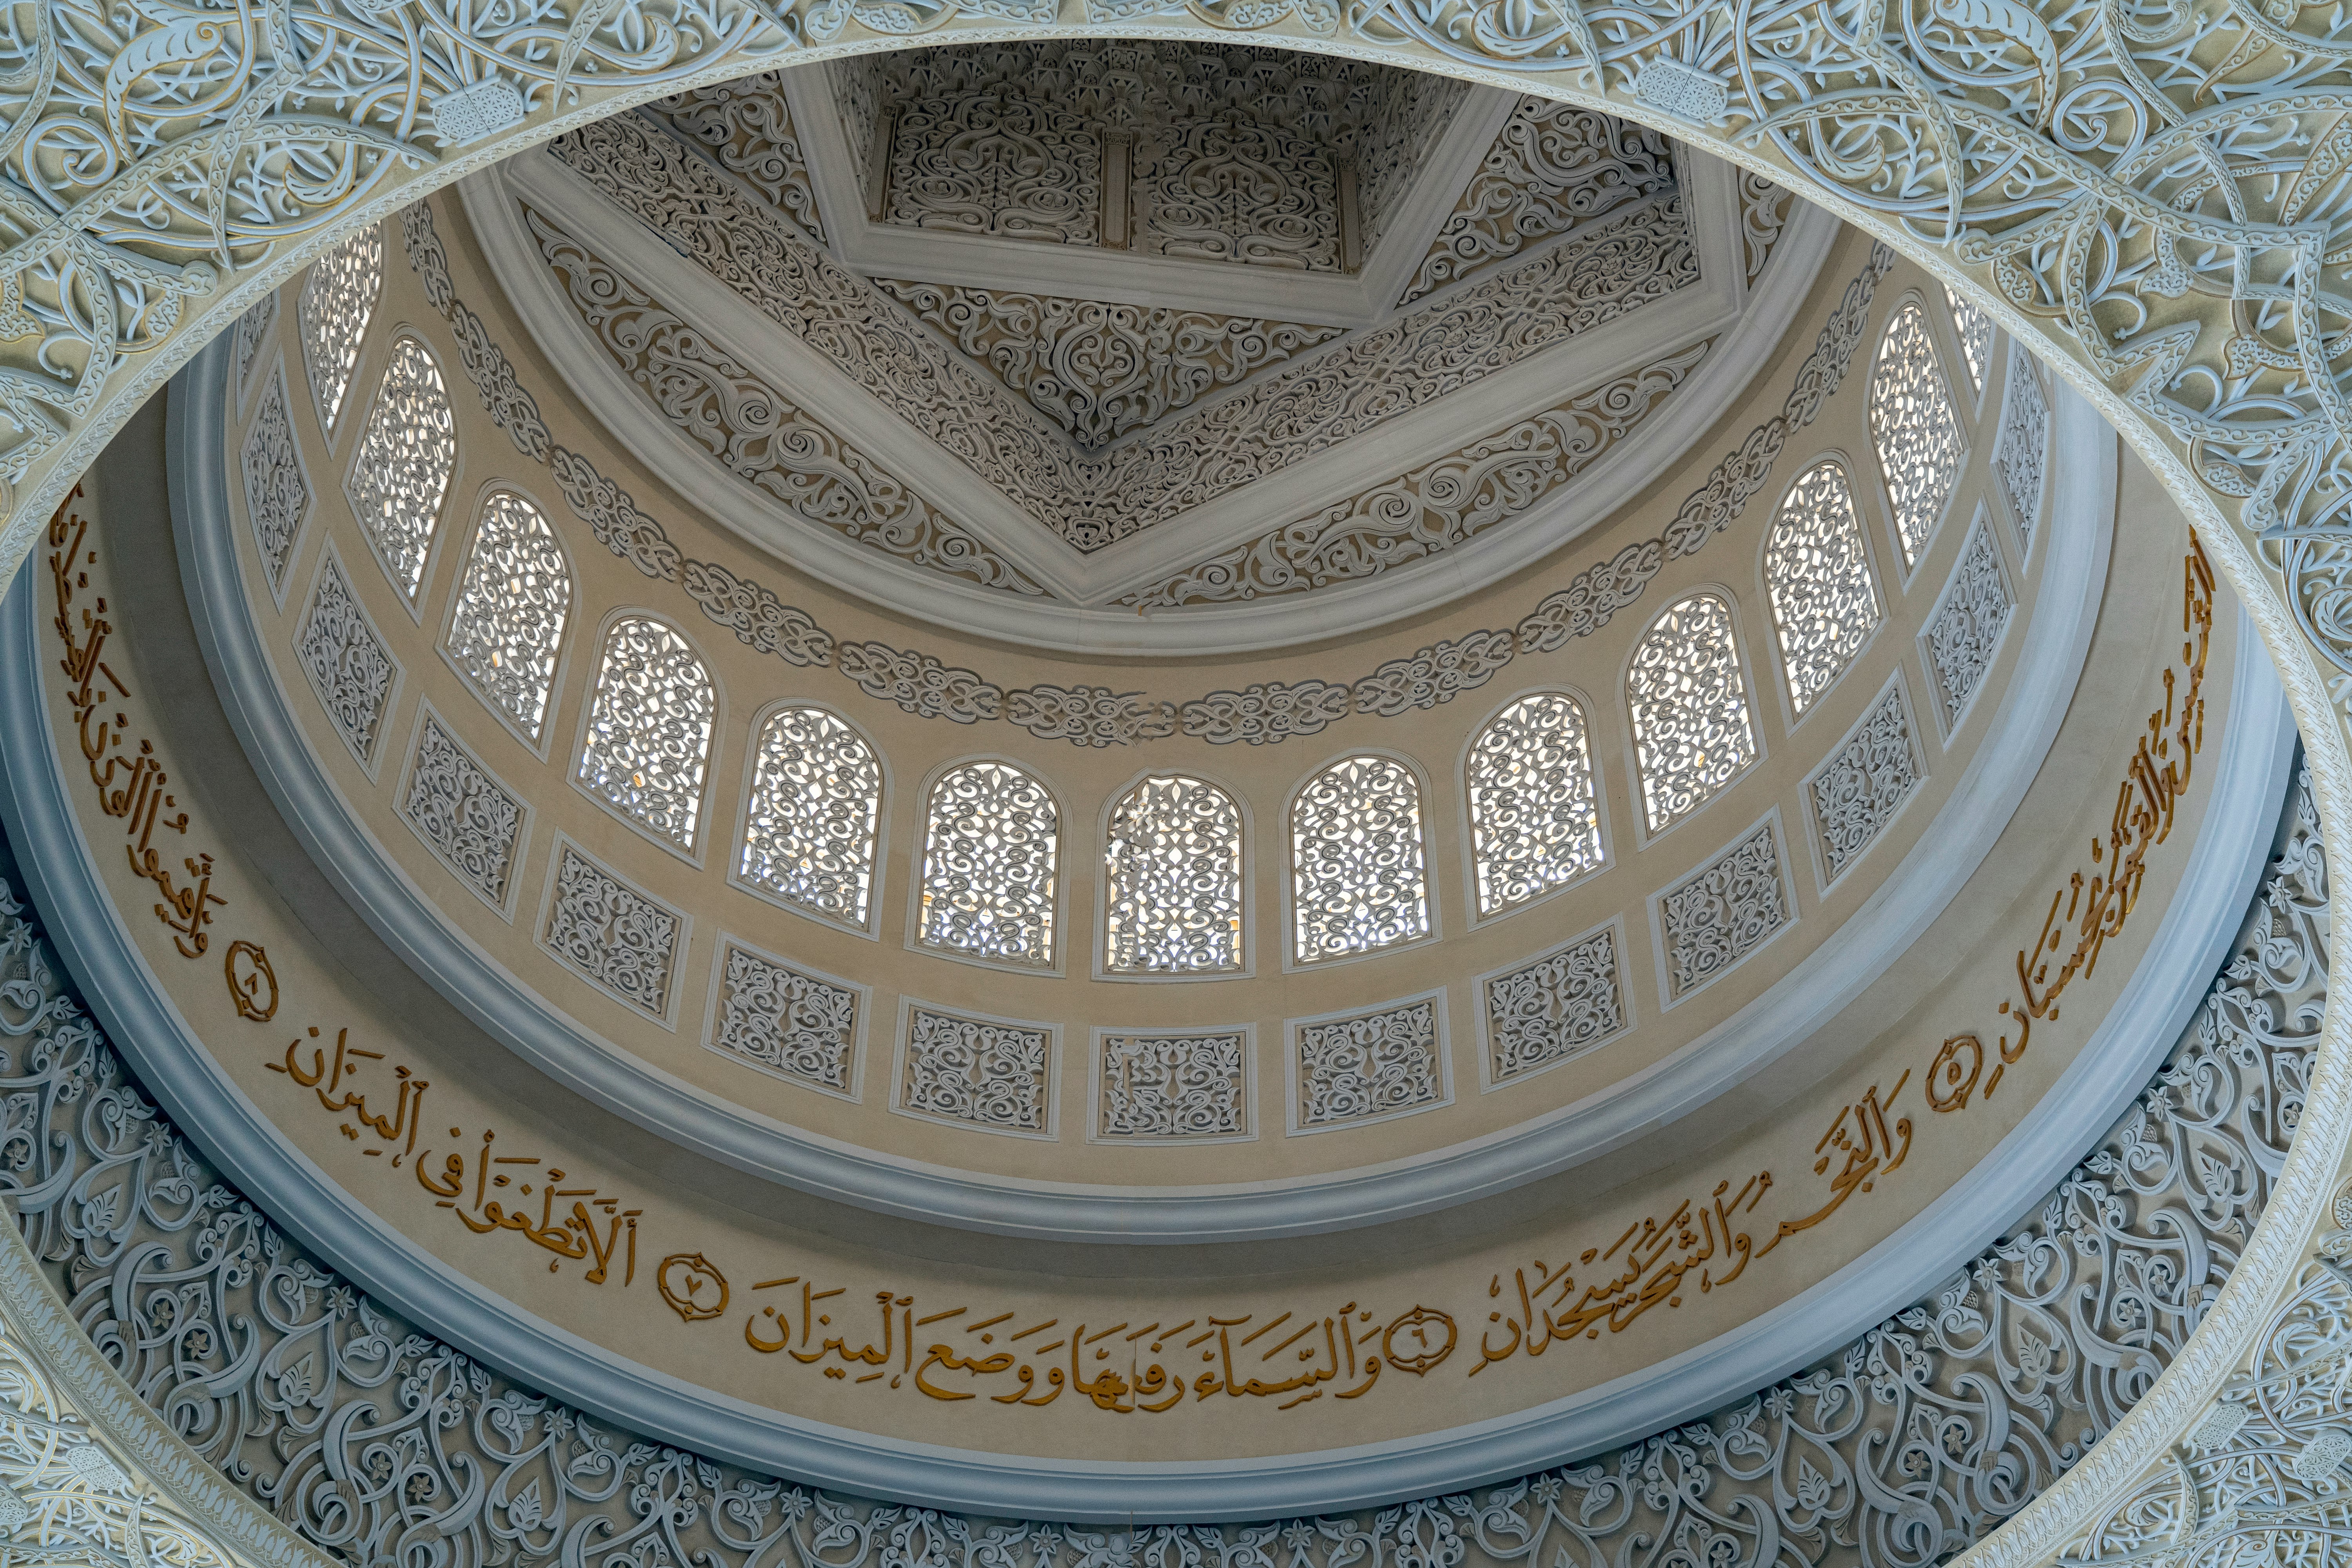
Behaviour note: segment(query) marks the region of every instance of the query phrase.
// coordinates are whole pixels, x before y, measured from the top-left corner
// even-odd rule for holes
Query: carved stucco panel
[[[555,858],[546,911],[539,935],[540,944],[561,963],[615,999],[658,1022],[667,1023],[677,962],[681,954],[686,921],[683,916],[596,863],[568,842],[561,842]]]
[[[1207,394],[1340,336],[1343,329],[1164,307],[1151,307],[934,283],[876,279],[874,284],[952,341],[959,350],[1083,446],[1098,447],[1186,407]]]
[[[814,974],[730,939],[722,944],[718,993],[709,1038],[710,1049],[803,1085],[846,1097],[854,1093],[858,1066],[856,1057],[862,1024],[863,990]]]
[[[459,879],[496,909],[505,911],[521,847],[527,811],[520,799],[505,787],[429,709],[421,718],[404,785],[396,808],[401,817]]]
[[[1721,976],[1797,920],[1797,909],[1774,823],[1767,822],[1745,836],[1731,847],[1654,898],[1669,1000],[1676,1003]]]
[[[331,552],[322,560],[295,637],[295,654],[336,731],[362,763],[372,770],[380,759],[382,733],[400,674],[400,665],[351,584],[340,558]]]
[[[1251,1131],[1246,1056],[1252,1039],[1246,1031],[1212,1032],[1106,1032],[1097,1037],[1096,1138],[1101,1142],[1150,1143],[1230,1139]]]
[[[1192,509],[1697,281],[1697,264],[1678,196],[1665,193],[1632,205],[1558,247],[1297,364],[1253,379],[1210,408],[1174,419],[1090,457],[1052,423],[903,313],[877,289],[842,268],[641,119],[627,117],[590,126],[551,143],[551,153],[782,329],[820,352],[915,429],[949,448],[979,478],[1081,550],[1095,550]]]
[[[1029,1524],[1011,1568],[1047,1568],[1103,1546],[1139,1560],[1179,1548],[1248,1559],[1296,1522],[1299,1568],[1339,1568],[1429,1552],[1470,1568],[1615,1562],[1661,1541],[1703,1538],[1723,1568],[1908,1568],[1976,1542],[2067,1471],[2134,1406],[2214,1306],[2271,1200],[2310,1090],[2327,979],[2328,889],[2309,782],[2290,793],[2280,842],[2228,958],[2162,1069],[2088,1158],[2005,1238],[1931,1295],[1802,1373],[1710,1416],[1591,1460],[1402,1507],[1325,1520],[1118,1529]],[[633,1497],[692,1500],[679,1543],[712,1568],[755,1568],[782,1555],[888,1568],[896,1507],[808,1491],[646,1441],[513,1384],[400,1320],[321,1267],[228,1187],[158,1114],[74,994],[14,888],[0,885],[0,1085],[40,1135],[0,1183],[26,1247],[139,1400],[164,1410],[220,1481],[314,1545],[368,1562],[388,1560],[411,1524],[391,1485],[369,1483],[368,1447],[451,1411],[409,1476],[434,1495],[484,1498],[448,1538],[483,1563],[503,1550],[516,1568],[562,1568],[568,1560],[544,1521],[625,1542],[651,1531]],[[321,1513],[302,1506],[304,1478],[332,1465],[362,1481],[355,1508]],[[169,1285],[180,1310],[163,1334],[116,1309]],[[94,1231],[76,1194],[101,1178],[121,1197],[111,1229]],[[991,1524],[950,1514],[929,1516],[946,1540],[980,1543]],[[2332,1359],[2307,1380],[2341,1400]],[[720,1516],[762,1521],[747,1535],[715,1531]],[[816,1534],[839,1521],[849,1549],[819,1547]],[[2073,1290],[2066,1310],[2053,1307],[2053,1268]],[[1906,1442],[1925,1423],[1935,1442]]]

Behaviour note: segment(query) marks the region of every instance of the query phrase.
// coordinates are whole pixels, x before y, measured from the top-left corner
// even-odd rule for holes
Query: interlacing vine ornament
[[[798,910],[861,930],[866,926],[871,906],[883,782],[879,760],[859,733],[833,712],[812,706],[791,706],[776,711],[761,726],[755,744],[752,779],[736,873],[740,879]]]
[[[314,1261],[215,1175],[157,1113],[73,994],[13,887],[0,881],[0,1090],[11,1110],[0,1194],[69,1310],[115,1371],[234,1487],[311,1543],[354,1564],[395,1561],[404,1542],[458,1564],[582,1568],[624,1560],[737,1568],[894,1568],[980,1558],[1014,1568],[1208,1561],[1232,1568],[1356,1568],[1382,1562],[1517,1568],[1647,1563],[1656,1542],[1685,1542],[1708,1568],[1915,1568],[1979,1540],[2072,1466],[2146,1391],[2213,1303],[2267,1204],[2305,1099],[2326,988],[2327,884],[2308,781],[2289,794],[2278,848],[2227,960],[2164,1068],[2097,1148],[2011,1235],[1934,1293],[1810,1369],[1712,1415],[1591,1461],[1448,1496],[1324,1519],[1118,1530],[975,1519],[814,1492],[645,1440],[519,1386],[399,1320]]]
[[[407,779],[399,800],[398,813],[462,881],[497,909],[505,910],[525,814],[521,802],[495,780],[456,736],[428,710],[420,721]]]
[[[283,594],[286,569],[310,502],[310,490],[289,420],[285,378],[282,374],[272,376],[239,455],[247,510],[257,553],[273,594]]]
[[[0,1531],[7,1561],[28,1567],[48,1564],[142,1563],[162,1568],[242,1568],[248,1560],[164,1500],[153,1487],[131,1479],[123,1466],[99,1446],[89,1420],[63,1387],[13,1340],[0,1339]]]
[[[723,960],[721,986],[709,1039],[710,1048],[792,1080],[835,1094],[848,1094],[855,1078],[860,994],[730,942]]]
[[[1496,714],[1472,739],[1465,766],[1479,915],[1491,916],[1570,882],[1601,864],[1603,847],[1586,715],[1574,697],[1552,690],[1518,699]]]
[[[1354,1017],[1299,1025],[1297,1031],[1296,1123],[1300,1130],[1330,1128],[1380,1120],[1441,1104],[1445,1099],[1443,1035],[1435,1001],[1423,997],[1402,1005]]]
[[[397,663],[347,579],[341,563],[331,552],[323,560],[296,637],[295,653],[335,729],[361,763],[373,768],[381,756],[382,729],[400,671]]]
[[[1230,795],[1216,784],[1187,774],[1149,776],[1133,786],[1111,808],[1106,830],[1106,968],[1115,973],[1148,974],[1202,973],[1241,969],[1243,951],[1243,846],[1241,809]]]
[[[541,736],[574,588],[568,561],[546,518],[534,504],[510,490],[499,490],[485,500],[452,611],[446,644],[452,660],[478,694],[535,744]]]
[[[1861,857],[1925,779],[1925,770],[1910,714],[1900,684],[1890,684],[1880,699],[1807,783],[1824,872],[1832,883]]]
[[[1096,1137],[1109,1142],[1200,1141],[1244,1136],[1248,1131],[1249,1100],[1244,1057],[1251,1039],[1245,1031],[1199,1034],[1107,1034],[1100,1036]]]
[[[717,707],[716,692],[703,662],[674,627],[649,616],[631,616],[616,619],[605,632],[575,776],[583,787],[660,838],[690,851],[695,846]]]
[[[934,949],[1034,968],[1050,967],[1054,960],[1059,833],[1058,809],[1050,790],[1029,773],[1009,763],[982,760],[950,769],[933,784],[927,805],[918,939]]]
[[[1051,1032],[1039,1026],[973,1018],[918,1005],[909,1006],[898,1107],[911,1112],[995,1131],[1041,1133],[1048,1131],[1053,1042]]]
[[[556,870],[541,942],[554,956],[601,989],[659,1021],[667,1016],[683,921],[681,917],[606,870],[566,842],[559,846]]]
[[[2352,1536],[2352,1474],[2344,1468],[2352,1452],[2352,1398],[2347,1398],[2346,1370],[2352,1355],[2352,1185],[2338,1190],[2324,1229],[2294,1289],[2273,1308],[2246,1364],[2223,1384],[2221,1397],[2164,1460],[2065,1544],[2059,1560],[2072,1568],[2141,1563],[2328,1564],[2340,1562]]]
[[[1203,311],[878,278],[874,286],[949,336],[975,364],[982,365],[1081,445],[1093,447],[1153,423],[1213,391],[1340,336],[1344,329]]]
[[[1677,1000],[1699,989],[1737,965],[1795,920],[1796,910],[1774,827],[1769,823],[1657,898],[1657,919],[1665,954],[1668,994]]]
[[[1420,264],[1400,303],[1408,303],[1438,288],[1470,275],[1546,237],[1565,232],[1623,205],[1675,187],[1675,172],[1667,138],[1655,131],[1551,100],[1528,96],[1516,108]]]

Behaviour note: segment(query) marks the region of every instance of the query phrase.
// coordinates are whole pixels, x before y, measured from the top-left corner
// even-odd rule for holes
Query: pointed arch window
[[[1766,545],[1764,574],[1780,657],[1793,709],[1800,716],[1844,670],[1883,616],[1850,487],[1841,463],[1824,459],[1800,476],[1786,494]]]
[[[1658,617],[1636,648],[1626,678],[1646,826],[1654,834],[1692,814],[1727,786],[1758,754],[1754,728],[1741,670],[1732,611],[1721,595],[1705,591],[1681,600]]]
[[[738,868],[740,879],[786,903],[820,918],[863,930],[872,910],[882,773],[877,755],[854,728],[825,709],[803,706],[780,709],[764,722],[756,740],[752,782]]]
[[[924,850],[917,938],[927,946],[1027,967],[1048,968],[1054,961],[1059,815],[1054,797],[1039,780],[1011,763],[984,759],[954,767],[934,782],[926,803]]]
[[[418,339],[405,333],[396,340],[357,448],[346,489],[358,523],[397,587],[413,602],[419,590],[457,457],[453,416],[443,378],[433,355]]]
[[[1870,388],[1869,416],[1874,442],[1894,511],[1906,566],[1916,564],[1958,480],[1964,451],[1958,412],[1937,353],[1926,312],[1915,299],[1897,310],[1884,334]]]
[[[1240,807],[1226,791],[1208,781],[1179,773],[1145,777],[1118,801],[1109,814],[1106,843],[1106,969],[1121,973],[1168,974],[1234,972],[1243,965],[1243,831]]]
[[[1293,884],[1293,950],[1296,962],[1306,963],[1351,956],[1416,940],[1431,932],[1425,872],[1422,809],[1417,782],[1411,769],[1391,757],[1366,754],[1342,758],[1315,774],[1301,787],[1293,804],[1290,823]]]
[[[656,837],[690,852],[696,841],[716,709],[716,692],[704,664],[683,636],[665,622],[645,616],[625,616],[613,622],[603,640],[587,724],[575,776],[582,786]]]
[[[298,310],[305,364],[323,427],[332,432],[341,410],[382,285],[383,255],[381,224],[361,230],[318,259],[309,275],[299,298]]]
[[[446,644],[452,661],[487,704],[502,713],[535,745],[541,734],[573,591],[572,574],[561,545],[541,511],[520,495],[499,490],[485,500],[455,602]]]
[[[1573,880],[1601,865],[1603,851],[1587,718],[1580,703],[1564,692],[1539,692],[1514,700],[1491,718],[1471,742],[1465,767],[1478,910],[1482,918],[1506,910]]]
[[[1989,365],[1994,322],[1988,312],[1945,283],[1944,290],[1964,361],[1975,394],[1981,395]]]

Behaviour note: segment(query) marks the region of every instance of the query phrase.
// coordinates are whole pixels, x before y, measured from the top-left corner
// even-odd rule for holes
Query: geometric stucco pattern
[[[1658,537],[1635,542],[1571,575],[1510,627],[1482,628],[1424,647],[1352,679],[1261,683],[1180,701],[1086,685],[1007,689],[921,652],[879,643],[840,644],[805,612],[782,602],[773,591],[721,565],[686,557],[660,523],[581,455],[537,440],[531,454],[549,459],[572,510],[602,543],[650,576],[680,584],[709,616],[747,644],[800,667],[832,666],[873,696],[917,714],[966,723],[1003,720],[1038,735],[1088,748],[1134,744],[1181,733],[1215,744],[1271,744],[1318,732],[1352,713],[1390,717],[1443,704],[1486,684],[1521,655],[1545,653],[1598,630],[1639,599],[1667,562],[1691,556],[1730,526],[1769,481],[1777,458],[1794,434],[1809,426],[1841,385],[1864,337],[1875,289],[1895,265],[1893,253],[1881,245],[1846,289],[1792,377],[1783,406],[1720,459]],[[402,216],[409,259],[444,310],[477,321],[456,298],[428,205],[420,202]],[[1580,456],[1571,451],[1537,464],[1553,476],[1576,470]],[[1575,430],[1573,403],[1548,416]]]
[[[5,288],[0,288],[0,477],[19,486],[0,565],[19,560],[51,506],[139,400],[263,289],[368,219],[513,149],[643,98],[954,25],[1005,36],[1049,26],[1332,48],[1360,58],[1504,79],[1654,122],[1679,111],[1695,145],[1733,153],[1902,237],[2026,324],[2178,461],[2177,478],[2247,528],[2332,523],[2352,510],[2352,416],[2336,325],[2352,291],[2352,252],[2334,234],[2352,208],[2351,155],[2352,55],[2335,8],[2223,0],[2143,15],[2084,0],[1915,0],[1899,10],[1833,0],[1627,0],[1594,22],[1579,0],[1229,4],[1229,0],[563,0],[482,19],[404,0],[287,0],[268,9],[89,8],[27,0],[0,37],[5,94]],[[458,88],[496,88],[509,109],[487,120],[445,100]]]
[[[12,573],[67,490],[142,401],[247,305],[359,226],[507,153],[646,97],[949,28],[1007,37],[1045,29],[1236,38],[1497,78],[1656,124],[1679,112],[1693,144],[1770,169],[1779,183],[1832,203],[1975,291],[2124,423],[2198,518],[2231,521],[2242,532],[2215,550],[2277,647],[2301,630],[2287,683],[2307,726],[2352,695],[2308,679],[2306,656],[2352,675],[2352,623],[2295,600],[2263,571],[2294,578],[2305,530],[2336,551],[2352,521],[2352,407],[2341,331],[2352,258],[2338,232],[2352,213],[2352,50],[2336,8],[2231,0],[2137,9],[2074,0],[1622,0],[1595,21],[1580,0],[557,0],[494,14],[399,0],[280,0],[268,7],[121,6],[26,0],[0,29],[0,480],[13,487],[0,567]],[[2334,820],[2347,758],[2340,714],[2312,743]],[[496,87],[513,110],[470,123],[449,100],[457,88]],[[2269,618],[2284,596],[2300,627]]]
[[[1097,452],[1079,446],[1064,426],[959,353],[898,315],[887,294],[834,260],[762,202],[753,201],[651,122],[626,115],[576,132],[553,144],[554,157],[773,324],[818,353],[884,406],[949,450],[971,473],[1081,552],[1096,550],[1182,513],[1697,283],[1698,268],[1682,198],[1672,184],[1572,226],[1555,246],[1436,297],[1363,336],[1244,382],[1216,408],[1179,415]]]
[[[1468,1568],[1646,1562],[1645,1542],[1704,1540],[1709,1568],[1907,1568],[1968,1547],[2081,1460],[2179,1352],[2254,1237],[2308,1093],[2326,988],[2327,888],[2308,780],[2288,792],[2276,851],[2225,964],[2163,1068],[2105,1139],[2001,1242],[1934,1293],[1810,1369],[1716,1415],[1588,1462],[1364,1514],[1265,1524],[1145,1526],[1132,1531],[976,1520],[814,1492],[641,1439],[532,1394],[404,1323],[310,1258],[165,1124],[71,991],[13,887],[0,882],[0,1086],[32,1136],[0,1176],[0,1197],[24,1235],[0,1237],[0,1309],[12,1323],[52,1324],[48,1361],[76,1352],[113,1400],[164,1411],[218,1479],[311,1544],[355,1564],[398,1561],[404,1547],[447,1563],[576,1568],[590,1561],[759,1568],[779,1562],[880,1568],[982,1561],[1005,1568],[1121,1568],[1174,1562],[1283,1568],[1419,1563]],[[188,1468],[182,1449],[149,1421],[143,1472]],[[117,1310],[162,1290],[175,1302],[167,1321]],[[2292,1363],[2335,1389],[2340,1364]],[[0,1409],[0,1478],[16,1478]],[[397,1450],[399,1468],[374,1468],[366,1455]]]

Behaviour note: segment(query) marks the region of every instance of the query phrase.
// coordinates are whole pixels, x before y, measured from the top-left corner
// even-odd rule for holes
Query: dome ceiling
[[[2163,549],[2109,554],[2114,519],[2157,494],[2077,398],[1893,252],[1628,126],[1423,79],[1191,46],[1085,52],[1039,45],[748,79],[583,130],[354,237],[212,349],[59,525],[40,620],[15,601],[8,694],[5,798],[47,804],[29,851],[114,944],[99,1005],[145,1009],[117,1034],[184,1124],[338,1267],[467,1352],[627,1426],[772,1471],[1018,1511],[1268,1512],[1397,1498],[1548,1463],[1739,1396],[1916,1299],[2049,1190],[2179,1036],[2275,820],[2284,731],[2244,627],[2175,514]],[[1629,402],[1608,389],[1665,365],[1682,379]],[[1239,546],[1301,517],[1291,555]],[[1276,590],[1329,545],[1331,582]],[[1441,503],[1477,528],[1415,531]]]
[[[1387,68],[1266,50],[1158,43],[957,47],[879,56],[704,89],[567,136],[469,195],[533,334],[639,451],[679,484],[713,463],[735,476],[716,509],[738,531],[896,610],[1038,642],[1194,651],[1295,640],[1346,620],[1405,615],[1541,556],[1660,472],[1741,381],[1739,358],[1775,336],[1805,278],[1766,266],[1796,214],[1786,195],[1610,117]],[[1346,605],[1302,615],[1301,599],[1339,593]],[[1445,574],[1398,580],[1445,555]]]

